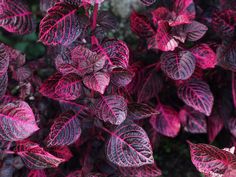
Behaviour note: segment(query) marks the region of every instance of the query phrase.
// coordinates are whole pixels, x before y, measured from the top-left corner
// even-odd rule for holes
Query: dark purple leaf
[[[227,119],[228,128],[231,133],[235,138],[236,136],[236,118],[234,117],[230,118],[228,121]]]
[[[234,72],[232,72],[232,94],[233,98],[234,108],[236,108],[236,73]]]
[[[6,92],[8,84],[8,76],[6,72],[4,75],[0,76],[0,98],[4,96]]]
[[[138,167],[149,164],[153,164],[154,162],[153,154],[149,139],[145,131],[139,126],[133,123],[124,123],[117,127],[114,132],[111,133],[111,136],[106,147],[106,154],[109,161],[121,167]]]
[[[133,72],[126,69],[118,68],[117,68],[113,70],[112,73],[111,77],[111,81],[115,86],[120,87],[124,87],[128,85],[132,80],[135,74]]]
[[[97,22],[104,31],[108,31],[114,29],[118,27],[118,22],[115,16],[114,16],[108,11],[100,11],[100,13],[99,13],[97,18]]]
[[[2,77],[7,71],[9,63],[9,55],[7,49],[7,47],[2,43],[0,43],[0,77]]]
[[[82,177],[82,171],[81,170],[77,170],[75,171],[74,171],[68,174],[66,177]]]
[[[24,67],[20,67],[16,69],[13,73],[12,77],[16,80],[20,82],[25,80],[29,78],[31,76],[32,72],[29,67],[23,66]]]

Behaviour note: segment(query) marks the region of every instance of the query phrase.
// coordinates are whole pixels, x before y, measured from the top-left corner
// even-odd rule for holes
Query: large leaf
[[[201,68],[203,69],[214,68],[217,62],[216,59],[216,55],[214,51],[206,44],[203,43],[194,47],[190,50],[195,57],[196,59],[196,65]]]
[[[89,75],[87,75],[83,78],[83,82],[85,86],[94,91],[96,91],[102,94],[104,94],[106,88],[109,84],[110,80],[110,75],[108,73],[102,72],[97,72]]]
[[[17,142],[17,145],[15,149],[16,153],[20,156],[27,167],[31,169],[37,169],[54,168],[58,167],[60,163],[64,162],[64,159],[58,158],[54,156],[46,151],[41,147],[37,144],[33,142],[27,141],[19,141],[21,142]]]
[[[41,20],[40,25],[40,31],[39,35],[40,41],[44,43],[46,45],[68,45],[75,41],[82,31],[79,15],[77,13],[77,6],[62,2],[63,3],[56,3],[53,7],[49,9],[46,16]]]
[[[155,109],[147,104],[143,103],[129,103],[128,106],[128,111],[127,118],[131,120],[138,120],[147,118],[158,114],[159,112]]]
[[[28,137],[32,134],[39,129],[36,123],[34,115],[31,108],[30,107],[26,102],[22,101],[17,101],[3,105],[0,106],[0,122],[1,126],[0,133],[1,138],[7,141],[16,141],[24,139]]]
[[[57,118],[56,118],[53,124],[50,129],[50,132],[47,138],[47,146],[49,147],[54,146],[58,146],[69,145],[73,143],[80,137],[81,131],[80,125],[79,114],[81,111],[78,113],[74,113],[73,111],[68,111],[63,113]]]
[[[122,96],[114,95],[110,95],[108,96],[102,96],[97,100],[96,101],[92,107],[92,109],[95,115],[100,119],[106,122],[110,122],[110,123],[115,125],[119,125],[126,119],[127,113],[127,105],[126,101]]]
[[[155,130],[163,135],[170,137],[175,137],[179,133],[181,125],[180,126],[180,121],[178,115],[178,113],[172,108],[168,106],[159,104],[156,109],[156,110],[160,113],[151,117],[150,122],[152,126]]]
[[[226,170],[230,167],[232,168],[236,168],[236,156],[233,154],[224,150],[219,149],[216,147],[210,145],[204,144],[194,144],[190,142],[189,142],[192,161],[196,168],[202,173],[210,175],[211,174],[220,174],[218,175],[224,174]]]
[[[166,52],[161,55],[161,68],[164,73],[169,77],[172,79],[177,80],[185,80],[191,77],[195,69],[195,65],[196,63],[195,58],[190,51],[180,51],[178,52]]]
[[[153,154],[149,139],[145,131],[139,126],[133,123],[124,123],[117,127],[114,132],[111,133],[111,136],[106,147],[106,154],[109,161],[121,167],[137,167],[149,164],[153,164],[154,162]]]
[[[207,83],[203,81],[197,80],[190,80],[190,81],[183,84],[178,88],[178,94],[179,98],[183,100],[187,105],[193,108],[198,111],[203,113],[208,116],[210,115],[212,110],[214,99],[213,95]]]
[[[26,34],[32,32],[34,29],[34,23],[32,19],[32,13],[30,12],[28,7],[20,0],[2,0],[0,3],[0,26],[4,28],[6,30],[13,33],[20,34]]]
[[[82,80],[77,74],[72,73],[64,76],[60,79],[55,88],[55,94],[62,98],[64,98],[66,100],[74,100],[78,98],[81,94],[82,90],[81,86]]]
[[[0,76],[0,98],[5,95],[7,89],[8,83],[8,76],[6,72],[4,75]]]
[[[9,63],[9,56],[6,46],[2,43],[0,43],[0,77],[4,75],[5,75],[5,74],[7,71]]]

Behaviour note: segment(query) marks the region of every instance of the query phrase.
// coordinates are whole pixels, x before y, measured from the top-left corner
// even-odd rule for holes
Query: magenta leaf
[[[57,45],[59,44],[64,45],[68,45],[70,44],[78,38],[82,31],[80,22],[80,18],[77,13],[77,6],[61,2],[63,3],[56,3],[53,7],[49,9],[46,16],[41,20],[40,25],[40,31],[39,35],[40,41],[44,43],[46,45]]]
[[[2,77],[7,71],[9,63],[9,55],[7,49],[7,47],[2,43],[0,43],[0,77]]]
[[[124,123],[117,127],[114,132],[111,133],[111,136],[106,147],[106,154],[109,161],[119,166],[120,167],[138,167],[149,164],[153,164],[154,162],[153,154],[149,139],[145,131],[139,126],[133,123]]]
[[[226,37],[233,37],[235,33],[236,19],[236,11],[228,9],[229,10],[225,10],[218,12],[213,13],[212,20],[212,27],[215,32],[221,37],[223,38]]]
[[[151,25],[149,24],[146,17],[135,12],[133,12],[130,17],[130,25],[132,32],[133,32],[137,35],[142,38],[145,38],[150,37],[155,35],[155,32]]]
[[[50,152],[57,157],[58,157],[65,160],[66,162],[70,160],[73,156],[73,155],[68,146],[55,146],[57,147],[52,148]]]
[[[166,21],[159,21],[158,24],[158,28],[156,34],[154,36],[150,37],[147,39],[148,49],[158,49],[162,51],[174,51],[175,49],[178,45],[178,41],[174,39],[170,33],[170,27]]]
[[[29,172],[27,177],[47,177],[44,171],[45,170],[30,170],[30,172]]]
[[[87,75],[83,78],[83,82],[85,86],[94,91],[96,91],[102,94],[104,94],[106,88],[109,84],[110,80],[110,75],[108,73],[102,72],[97,72],[89,75]]]
[[[194,110],[194,109],[187,107],[183,108],[182,108],[179,113],[179,117],[184,127],[184,129],[186,132],[195,133],[207,133],[207,120],[204,114],[203,114],[199,112]]]
[[[191,80],[181,85],[180,86],[178,89],[178,94],[179,98],[183,100],[187,105],[202,113],[203,113],[208,116],[210,115],[212,110],[214,99],[213,95],[210,89],[208,84],[206,82],[199,80]]]
[[[41,147],[37,144],[33,142],[29,141],[18,141],[15,149],[16,153],[20,156],[27,167],[31,169],[37,169],[54,168],[58,167],[60,163],[64,162],[65,160],[54,156],[46,151]]]
[[[158,8],[154,10],[151,12],[152,16],[152,20],[155,26],[158,26],[158,22],[162,20],[164,20],[169,21],[172,17],[171,18],[171,13],[167,8],[163,7],[158,7]]]
[[[176,26],[178,25],[191,23],[191,22],[195,17],[196,12],[195,7],[193,0],[175,0],[172,14],[172,20],[169,21],[170,26]]]
[[[1,123],[2,127],[0,130],[0,137],[7,141],[15,141],[22,140],[28,137],[32,134],[39,129],[36,123],[34,115],[31,108],[30,107],[26,102],[22,101],[17,101],[3,105],[0,106],[0,125]]]
[[[19,34],[24,34],[31,33],[34,29],[34,23],[32,17],[32,13],[30,12],[28,7],[20,0],[5,0],[0,2],[0,7],[1,11],[0,16],[0,26],[2,27],[9,32]]]
[[[193,163],[198,170],[202,173],[210,175],[211,174],[216,174],[220,175],[225,173],[226,170],[230,167],[236,168],[236,156],[224,150],[219,149],[216,147],[210,145],[204,144],[194,144],[190,142],[188,142],[190,147],[191,157]]]
[[[6,72],[4,75],[0,76],[0,98],[4,96],[6,92],[8,83],[8,76]]]
[[[128,67],[129,59],[129,49],[127,45],[123,41],[119,40],[111,39],[113,40],[108,40],[104,42],[103,42],[101,47],[97,49],[97,53],[99,53],[106,56],[106,58],[113,67],[119,67],[124,68],[124,69]]]
[[[111,81],[115,86],[120,87],[124,87],[128,85],[132,80],[135,74],[133,72],[126,69],[118,68],[117,68],[113,70],[112,73],[111,77]]]
[[[72,73],[64,76],[60,79],[55,88],[55,94],[62,98],[64,98],[66,100],[74,100],[80,97],[82,90],[81,86],[82,80],[77,74]]]
[[[138,120],[148,118],[155,115],[159,114],[159,112],[155,109],[147,104],[143,103],[129,103],[128,106],[128,110],[127,119],[134,120]]]
[[[154,164],[150,165],[144,165],[140,167],[133,167],[123,168],[119,168],[120,172],[125,176],[140,177],[157,177],[162,175],[162,173],[160,169]]]
[[[32,72],[29,67],[25,66],[24,66],[17,68],[13,73],[12,77],[16,80],[20,82],[21,82],[27,79],[31,76]]]
[[[200,44],[194,47],[190,50],[195,57],[196,59],[196,65],[201,68],[203,69],[214,68],[217,63],[216,59],[216,55],[214,51],[206,44],[202,43],[203,44]]]
[[[50,132],[47,138],[47,146],[49,147],[54,146],[58,146],[69,145],[73,143],[79,138],[81,133],[80,122],[79,118],[80,114],[79,114],[81,111],[80,112],[75,114],[73,111],[68,111],[63,113],[56,118],[53,124],[50,129]]]
[[[111,95],[107,96],[101,96],[92,106],[92,110],[96,117],[106,122],[110,122],[110,123],[115,125],[119,125],[126,119],[127,113],[127,105],[126,101],[122,96],[114,95]]]
[[[155,0],[140,0],[144,5],[149,6],[155,3],[157,1]]]
[[[195,65],[196,63],[195,58],[190,51],[180,51],[178,52],[166,52],[161,55],[161,68],[164,73],[169,77],[174,80],[185,80],[191,77],[195,69]]]
[[[72,50],[72,60],[76,63],[77,71],[79,75],[83,76],[90,73],[96,72],[100,70],[104,67],[106,59],[106,57],[101,54],[100,55],[95,52],[93,52],[87,48],[86,48],[82,46],[78,46]]]
[[[178,117],[178,113],[172,108],[168,106],[159,104],[156,109],[159,113],[159,114],[151,116],[150,123],[155,130],[163,135],[170,137],[174,137],[178,135],[181,126],[180,121]]]

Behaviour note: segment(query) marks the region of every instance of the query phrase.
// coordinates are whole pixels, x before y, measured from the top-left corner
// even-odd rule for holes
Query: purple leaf
[[[153,164],[154,162],[153,154],[149,139],[145,131],[139,126],[133,123],[124,123],[117,127],[114,132],[113,131],[106,147],[106,154],[109,161],[121,167],[138,167],[149,164]]]
[[[17,101],[3,105],[0,106],[0,125],[1,123],[2,127],[0,130],[0,135],[4,140],[9,141],[15,141],[22,140],[28,137],[32,134],[39,129],[36,123],[34,115],[31,108],[29,106],[26,102],[22,101]]]
[[[163,135],[170,137],[175,137],[179,133],[181,125],[180,126],[180,121],[178,117],[178,113],[173,109],[171,107],[159,104],[156,109],[159,113],[159,114],[152,116],[151,120],[150,118],[150,123],[155,130]]]
[[[0,76],[0,98],[4,96],[6,92],[8,84],[8,75],[6,72],[4,75]]]
[[[59,2],[61,0],[40,0],[40,10],[45,13],[49,10],[48,9],[54,6],[56,2]]]
[[[44,171],[45,170],[30,170],[30,172],[29,172],[27,177],[47,177]]]
[[[113,70],[112,73],[111,77],[111,81],[115,86],[120,87],[124,87],[128,85],[132,80],[135,74],[133,72],[126,69],[118,68],[117,68]]]
[[[68,146],[58,146],[53,148],[52,148],[50,152],[57,157],[58,157],[65,160],[66,162],[70,160],[73,156],[73,155]]]
[[[83,78],[83,82],[85,86],[94,91],[96,91],[102,94],[104,94],[106,88],[109,84],[110,80],[110,75],[108,73],[100,72],[95,72],[97,73],[92,73],[94,74],[87,75]]]
[[[37,144],[33,142],[27,141],[21,141],[16,143],[18,144],[17,145],[15,149],[16,153],[20,156],[27,167],[31,169],[37,169],[54,168],[58,167],[60,163],[64,162],[65,160],[54,156],[46,151],[41,147]]]
[[[140,0],[144,5],[149,6],[155,3],[157,1],[155,0]]]
[[[234,106],[235,109],[236,107],[236,73],[234,72],[232,72],[232,94]]]
[[[9,63],[9,56],[6,46],[2,43],[0,43],[0,77],[2,77],[7,71]]]
[[[68,111],[63,113],[56,118],[53,124],[50,129],[50,132],[47,138],[47,145],[48,147],[55,146],[60,146],[69,145],[73,143],[79,138],[81,133],[80,122],[79,118],[81,111],[75,114],[73,111]]]
[[[72,73],[64,76],[60,79],[55,88],[55,94],[62,98],[64,98],[66,100],[74,100],[80,97],[82,91],[81,84],[82,79],[76,74]]]
[[[148,118],[155,115],[159,114],[159,112],[158,111],[147,104],[143,103],[129,103],[128,106],[128,110],[127,119],[134,120],[138,120]]]
[[[66,177],[82,177],[82,171],[81,170],[77,170],[75,171],[74,171],[68,174]]]
[[[197,80],[191,80],[181,85],[180,86],[178,89],[178,94],[179,98],[183,100],[187,105],[202,113],[203,113],[208,116],[210,115],[212,110],[214,99],[213,95],[208,85],[208,84],[203,81]]]
[[[214,68],[217,63],[216,59],[216,55],[214,51],[206,44],[202,43],[203,44],[200,44],[194,47],[190,50],[195,57],[196,59],[196,65],[201,68],[203,69]]]
[[[40,31],[39,35],[40,41],[44,43],[46,45],[59,45],[59,44],[67,46],[68,45],[75,41],[82,31],[80,22],[80,18],[78,14],[77,13],[77,6],[61,2],[63,3],[56,3],[53,7],[49,9],[46,16],[41,20],[40,25]]]
[[[127,113],[127,105],[126,100],[121,96],[115,95],[111,95],[109,96],[102,96],[97,100],[96,101],[92,107],[93,112],[96,116],[98,118],[106,122],[110,122],[110,123],[115,125],[119,125],[126,119]]]
[[[17,68],[14,72],[13,70],[13,74],[12,77],[16,80],[20,82],[21,82],[27,79],[31,76],[32,72],[29,67],[24,66],[22,67]]]
[[[202,173],[210,175],[211,174],[224,174],[226,170],[230,167],[236,168],[236,156],[224,150],[219,149],[216,147],[210,145],[204,144],[194,144],[190,142],[188,142],[190,147],[191,157],[193,163],[198,170]]]
[[[180,51],[178,52],[166,52],[161,55],[161,68],[164,73],[169,77],[174,80],[185,80],[191,77],[195,69],[195,62],[196,64],[195,58],[190,51]]]
[[[0,18],[0,26],[2,27],[9,32],[19,34],[24,34],[31,33],[34,29],[34,23],[32,17],[32,13],[30,12],[28,7],[20,0],[5,0],[0,2],[0,7],[1,11]]]
[[[236,124],[236,118],[234,117],[230,118],[228,121],[227,119],[228,128],[231,133],[235,138],[236,136],[236,126],[235,128]]]
[[[118,26],[118,22],[115,16],[114,16],[108,11],[100,11],[97,18],[97,22],[101,28],[105,31],[110,31],[108,30],[116,29]]]

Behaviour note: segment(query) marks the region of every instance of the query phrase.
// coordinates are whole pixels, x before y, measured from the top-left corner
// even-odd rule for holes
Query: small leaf
[[[178,94],[179,98],[183,100],[187,105],[193,108],[198,111],[203,113],[208,116],[210,115],[212,110],[214,99],[213,95],[208,85],[208,84],[203,81],[197,80],[192,80],[190,81],[185,83],[181,85],[178,89]]]
[[[36,123],[34,115],[31,108],[30,107],[26,102],[22,101],[17,101],[2,105],[0,107],[0,123],[2,128],[0,130],[0,137],[7,141],[15,141],[22,140],[29,137],[31,135],[36,131],[39,129]]]
[[[125,100],[122,96],[115,95],[112,95],[108,96],[102,96],[100,99],[96,100],[96,101],[92,107],[92,110],[95,115],[100,119],[106,122],[110,122],[110,123],[115,125],[119,125],[126,119],[127,113],[127,104]]]
[[[195,62],[195,58],[190,51],[180,51],[178,52],[166,52],[161,55],[161,68],[164,73],[169,77],[174,80],[185,80],[191,77],[192,74],[194,73],[196,61]]]
[[[17,145],[15,149],[16,153],[20,156],[27,167],[31,169],[37,169],[54,168],[58,167],[60,163],[64,162],[65,160],[56,157],[46,151],[41,147],[37,144],[33,142],[27,141],[21,141],[17,142]]]
[[[81,113],[81,110],[80,112],[75,114],[73,111],[68,111],[63,113],[57,118],[56,118],[51,128],[50,127],[50,132],[47,138],[47,146],[49,147],[54,146],[58,146],[69,145],[73,143],[80,137],[81,131],[79,117],[79,113]]]
[[[153,164],[154,162],[153,154],[149,139],[145,131],[139,126],[133,123],[129,123],[125,124],[125,123],[117,127],[114,132],[113,131],[106,147],[106,154],[109,161],[121,167],[138,167],[149,164]]]

